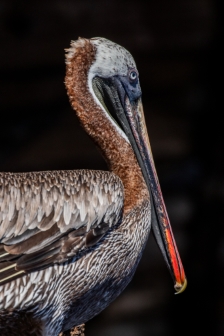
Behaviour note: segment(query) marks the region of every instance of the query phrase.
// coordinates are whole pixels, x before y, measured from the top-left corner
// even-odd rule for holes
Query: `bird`
[[[151,229],[173,279],[176,293],[180,293],[185,290],[187,282],[181,259],[175,242],[156,171],[146,127],[142,102],[142,94],[137,67],[131,54],[123,47],[105,38],[97,37],[88,39],[82,38],[72,42],[66,53],[66,69],[65,84],[71,105],[84,129],[98,147],[107,163],[109,171],[89,170],[67,170],[16,173],[4,172],[0,173],[0,335],[21,335],[47,336],[64,335],[71,330],[77,334],[84,335],[84,324],[98,314],[120,295],[133,277],[147,242]]]

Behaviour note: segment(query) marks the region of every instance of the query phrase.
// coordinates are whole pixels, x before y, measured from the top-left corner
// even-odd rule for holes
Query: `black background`
[[[0,111],[1,115],[0,150],[0,171],[20,171],[87,168],[92,169],[106,169],[106,165],[91,141],[80,127],[75,115],[70,107],[64,86],[64,48],[69,47],[70,40],[84,37],[103,36],[126,47],[135,58],[140,75],[145,114],[154,157],[168,211],[189,283],[187,290],[182,295],[174,296],[173,284],[159,251],[151,237],[134,279],[123,294],[105,311],[86,325],[86,335],[128,336],[207,335],[224,335],[223,267],[224,263],[223,213],[224,208],[223,145],[223,130],[221,93],[222,79],[223,10],[221,1],[204,0],[98,1],[84,0],[32,1],[0,1]]]

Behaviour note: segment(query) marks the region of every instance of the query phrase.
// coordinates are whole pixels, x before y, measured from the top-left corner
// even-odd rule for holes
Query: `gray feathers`
[[[7,271],[7,277],[16,275],[16,270],[22,270],[24,265],[24,271],[40,268],[45,265],[64,261],[71,257],[85,247],[91,246],[98,242],[109,229],[113,225],[118,223],[123,205],[123,185],[119,178],[110,172],[79,170],[74,171],[33,172],[29,173],[0,173],[0,242],[2,247],[0,253],[0,283],[5,277],[4,269],[13,255],[17,266]]]

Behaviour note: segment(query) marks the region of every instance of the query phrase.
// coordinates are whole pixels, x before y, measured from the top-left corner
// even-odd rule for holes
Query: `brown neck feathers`
[[[82,39],[78,41],[74,47],[74,53],[71,48],[69,56],[67,59],[67,65],[65,81],[66,86],[71,105],[76,112],[80,120],[82,125],[86,131],[93,139],[100,149],[108,164],[110,170],[120,177],[123,183],[125,192],[125,198],[124,209],[125,213],[129,212],[135,206],[142,203],[143,199],[148,198],[148,192],[140,169],[131,146],[118,132],[114,125],[110,122],[101,108],[95,101],[89,90],[88,83],[88,73],[91,66],[95,60],[96,50],[89,40]]]

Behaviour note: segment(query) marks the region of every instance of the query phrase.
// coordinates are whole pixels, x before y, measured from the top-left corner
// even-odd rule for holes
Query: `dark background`
[[[187,290],[182,295],[174,296],[173,284],[159,251],[151,236],[134,279],[122,295],[105,311],[86,325],[86,336],[120,336],[215,335],[224,335],[224,307],[223,284],[224,249],[223,226],[224,195],[223,156],[223,130],[221,93],[222,79],[221,68],[223,61],[222,49],[223,39],[223,14],[222,1],[203,0],[103,1],[82,0],[32,1],[0,0],[0,111],[1,115],[0,150],[0,171],[19,171],[86,168],[93,169],[106,169],[106,165],[90,140],[79,126],[75,113],[71,110],[63,83],[65,70],[64,61],[64,48],[68,47],[72,38],[103,36],[125,46],[134,55],[140,75],[146,119],[157,169],[166,203],[189,283]]]

